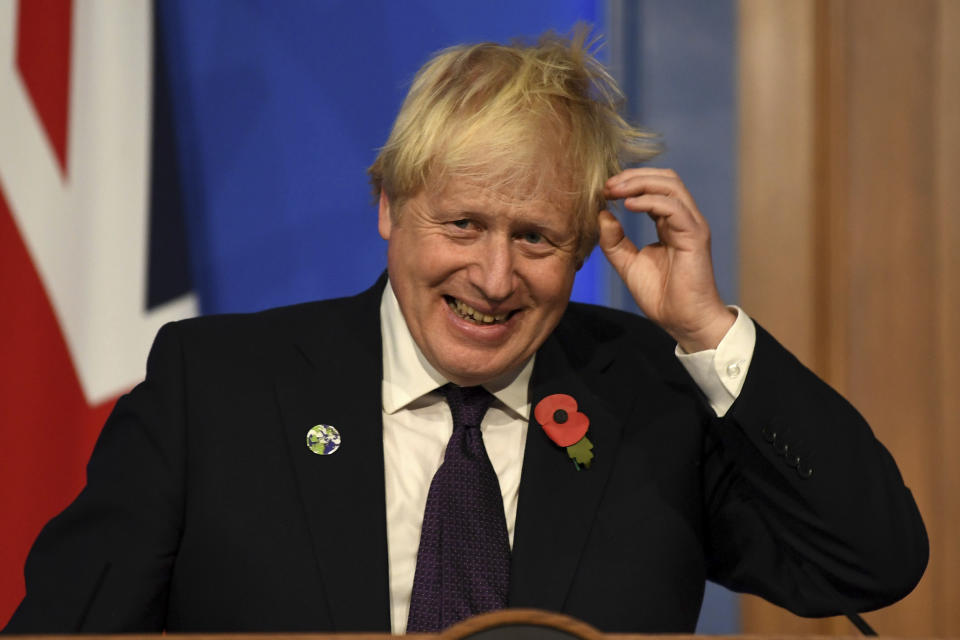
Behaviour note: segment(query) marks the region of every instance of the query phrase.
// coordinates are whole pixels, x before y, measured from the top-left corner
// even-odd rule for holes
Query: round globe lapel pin
[[[307,433],[306,438],[307,447],[314,453],[320,455],[329,455],[334,453],[339,449],[341,441],[341,437],[338,431],[334,426],[320,424],[312,427]]]

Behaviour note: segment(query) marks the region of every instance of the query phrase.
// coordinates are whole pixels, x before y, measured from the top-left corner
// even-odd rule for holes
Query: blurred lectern
[[[452,626],[437,636],[444,640],[602,640],[605,635],[587,623],[565,615],[533,609],[508,609],[475,616]]]

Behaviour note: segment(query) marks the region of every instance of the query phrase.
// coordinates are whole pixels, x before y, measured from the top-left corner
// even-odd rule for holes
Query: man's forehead
[[[561,215],[572,218],[574,206],[574,193],[563,183],[542,175],[526,176],[516,173],[512,175],[495,176],[487,175],[449,176],[441,181],[428,181],[426,188],[437,202],[444,206],[465,209],[482,204],[489,208],[508,210],[523,210],[556,216]]]
[[[564,143],[569,136],[553,119],[531,114],[521,136],[507,136],[499,129],[484,125],[463,133],[437,154],[427,172],[425,186],[438,192],[460,190],[502,201],[538,201],[551,204],[555,208],[569,208],[567,202],[573,202],[578,189],[572,187],[580,181],[574,179],[575,163]]]

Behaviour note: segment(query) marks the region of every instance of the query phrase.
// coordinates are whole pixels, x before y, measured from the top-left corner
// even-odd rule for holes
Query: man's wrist
[[[709,321],[703,328],[698,331],[674,336],[682,350],[686,353],[690,354],[717,348],[737,319],[737,312],[727,307],[723,307],[723,310],[718,312],[713,320]]]
[[[736,320],[716,348],[686,354],[678,343],[675,353],[678,359],[704,394],[718,416],[724,416],[739,395],[751,364],[754,349],[756,342],[756,329],[754,323],[744,311],[738,307],[730,307],[731,312],[736,313]]]

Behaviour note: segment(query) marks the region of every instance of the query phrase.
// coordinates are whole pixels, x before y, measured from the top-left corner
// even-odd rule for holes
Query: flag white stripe
[[[163,323],[197,313],[195,296],[186,295],[150,312],[145,311],[148,256],[149,175],[152,74],[152,12],[149,0],[77,0],[74,4],[69,115],[67,177],[64,181],[55,156],[15,66],[15,2],[0,0],[0,74],[0,140],[0,178],[12,212],[51,299],[88,403],[99,403],[121,392],[142,378],[144,359],[154,334]]]

